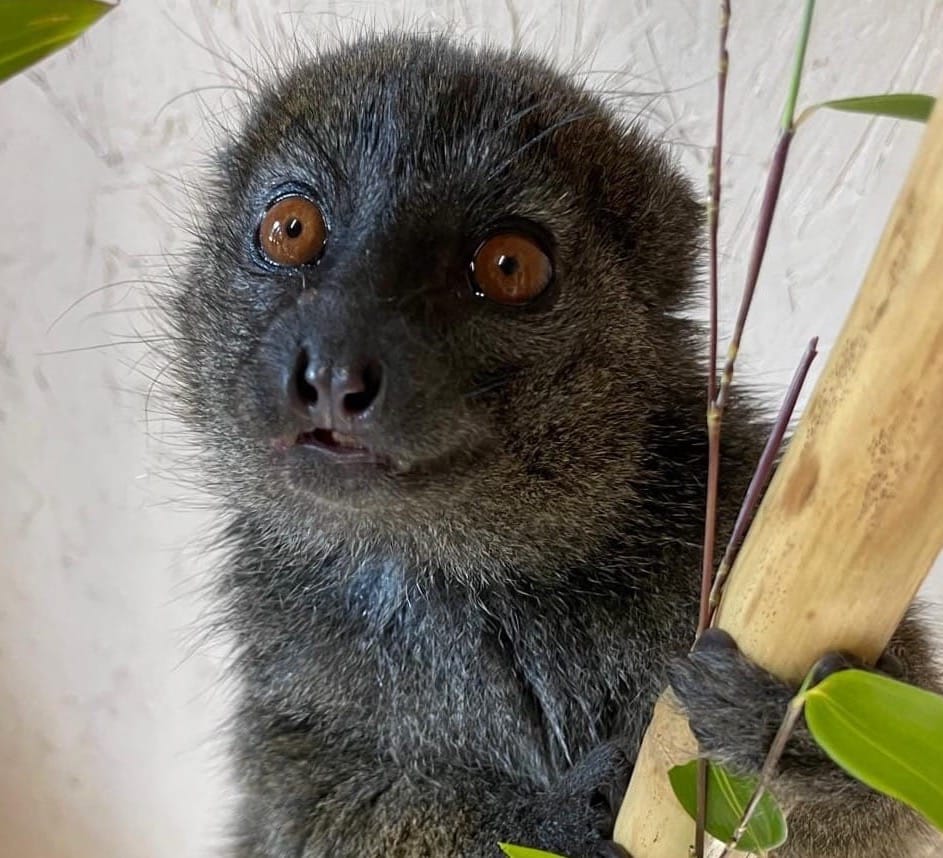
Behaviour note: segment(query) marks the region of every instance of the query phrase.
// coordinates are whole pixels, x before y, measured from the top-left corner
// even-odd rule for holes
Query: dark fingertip
[[[853,664],[845,654],[838,652],[831,652],[822,657],[813,668],[811,685],[817,685],[829,676],[839,671],[851,668]]]
[[[602,791],[602,794],[611,819],[614,819],[621,807],[628,784],[628,775],[624,778],[619,778],[606,786]]]
[[[905,669],[903,661],[897,656],[889,652],[884,652],[875,665],[877,670],[892,678],[901,679],[905,676]]]
[[[622,847],[618,844],[612,841],[603,841],[596,847],[595,858],[631,858],[630,854]]]
[[[734,639],[729,633],[721,629],[715,628],[708,628],[696,640],[693,648],[693,652],[721,651],[731,651],[738,652],[739,648]]]

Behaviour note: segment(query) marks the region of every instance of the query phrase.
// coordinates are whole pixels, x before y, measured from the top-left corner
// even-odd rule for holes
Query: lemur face
[[[292,69],[259,96],[246,123],[220,155],[211,192],[196,219],[190,270],[173,303],[172,318],[179,335],[179,375],[187,416],[211,454],[212,483],[236,503],[265,510],[279,529],[358,532],[371,541],[419,531],[487,539],[517,550],[540,534],[544,544],[579,544],[586,527],[567,524],[567,509],[587,501],[604,515],[626,501],[637,466],[647,401],[658,394],[664,319],[688,296],[700,214],[688,187],[637,129],[622,127],[601,103],[535,61],[458,48],[439,38],[385,37],[345,47]]]

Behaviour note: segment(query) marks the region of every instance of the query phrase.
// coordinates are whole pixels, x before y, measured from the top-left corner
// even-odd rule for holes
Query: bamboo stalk
[[[857,298],[809,404],[739,554],[714,622],[731,633],[750,658],[779,676],[797,683],[823,652],[843,648],[870,662],[881,653],[943,545],[943,162],[943,109],[937,107]],[[684,721],[664,694],[656,708],[616,825],[615,839],[636,858],[687,858],[695,827],[673,796],[666,775],[668,768],[696,756],[696,745]]]

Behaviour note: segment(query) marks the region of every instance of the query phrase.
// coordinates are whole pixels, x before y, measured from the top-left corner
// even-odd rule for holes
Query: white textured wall
[[[213,650],[196,645],[205,517],[187,490],[162,476],[174,431],[143,405],[149,380],[135,364],[142,350],[129,340],[147,330],[141,281],[160,275],[178,242],[179,178],[190,177],[213,122],[234,104],[226,85],[233,70],[217,55],[251,58],[296,41],[309,45],[365,24],[451,27],[462,35],[540,48],[645,115],[696,175],[703,176],[711,126],[716,25],[714,0],[584,0],[557,5],[521,0],[459,0],[390,6],[365,2],[127,0],[88,37],[29,75],[0,86],[0,725],[0,858],[188,858],[211,853],[226,792],[212,730],[226,709]],[[808,337],[817,332],[829,348],[920,136],[918,126],[821,114],[798,136],[740,373],[778,395]],[[735,6],[723,241],[727,300],[743,277],[749,232],[780,106],[799,4],[782,0],[741,0]],[[943,4],[937,0],[860,0],[856,4],[822,3],[812,41],[804,100],[891,88],[936,91],[943,81]]]

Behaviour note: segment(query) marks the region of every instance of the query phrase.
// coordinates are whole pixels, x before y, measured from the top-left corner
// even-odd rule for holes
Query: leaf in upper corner
[[[863,96],[828,101],[813,106],[810,110],[825,108],[846,112],[860,113],[923,122],[927,122],[935,104],[935,98],[929,95],[914,93],[890,93],[877,95]]]
[[[115,7],[111,4],[92,0],[0,0],[0,82],[23,70],[52,52],[74,40],[106,13]]]
[[[921,813],[943,831],[943,696],[916,687],[879,674],[861,670],[845,670],[832,674],[806,692],[804,708],[806,721],[816,741],[836,763],[857,779],[877,790],[899,799]]]
[[[756,787],[756,779],[733,775],[718,764],[708,763],[707,812],[705,826],[710,835],[725,844],[730,843]],[[773,849],[785,842],[787,835],[786,821],[775,800],[769,793],[765,793],[756,808],[738,845],[739,851],[764,852]],[[673,768],[668,773],[674,794],[692,819],[696,818],[697,798],[697,759]]]
[[[562,858],[562,856],[547,852],[527,847],[501,842],[498,845],[508,858]]]

